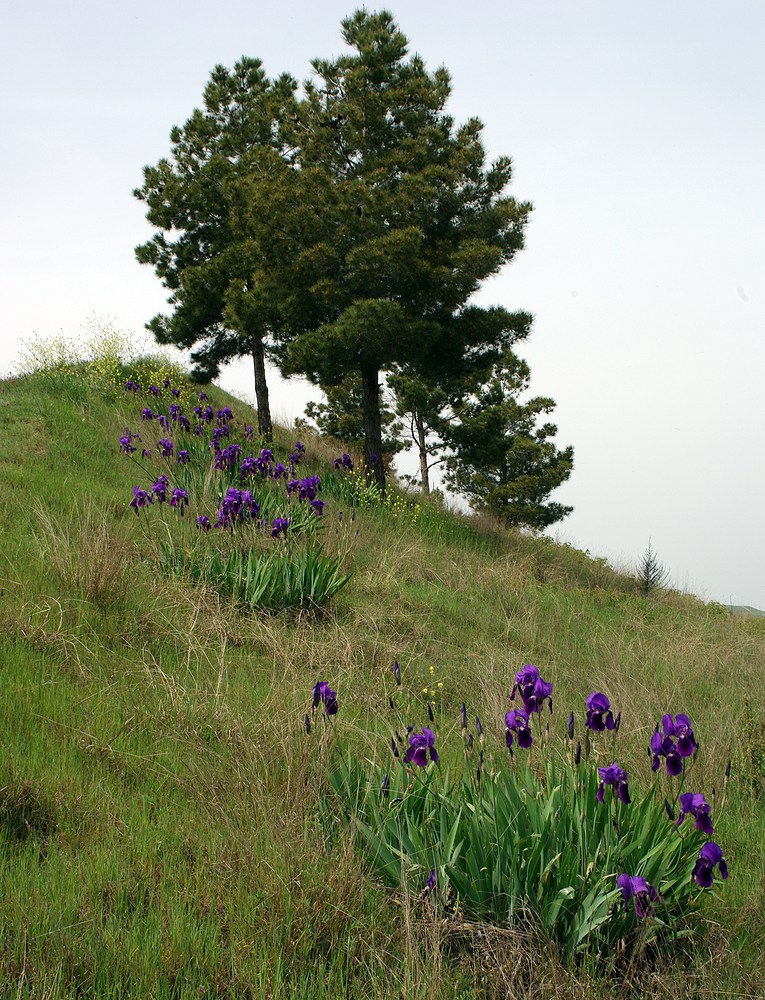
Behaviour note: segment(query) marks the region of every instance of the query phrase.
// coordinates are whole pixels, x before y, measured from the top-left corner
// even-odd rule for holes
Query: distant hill
[[[731,613],[735,615],[743,615],[760,616],[765,617],[765,611],[748,606],[737,606],[731,605],[728,606]]]

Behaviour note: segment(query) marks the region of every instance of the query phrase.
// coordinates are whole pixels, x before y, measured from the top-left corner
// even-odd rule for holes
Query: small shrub
[[[669,576],[668,572],[658,559],[649,539],[648,547],[638,563],[637,574],[637,580],[640,591],[646,595],[666,585]]]

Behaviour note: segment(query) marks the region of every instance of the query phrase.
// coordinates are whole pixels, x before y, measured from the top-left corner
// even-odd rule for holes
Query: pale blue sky
[[[576,511],[551,533],[622,565],[636,561],[650,537],[677,585],[712,599],[765,607],[765,445],[765,291],[765,120],[765,5],[759,2],[484,2],[418,2],[387,4],[431,69],[442,63],[453,73],[453,116],[482,118],[489,155],[510,154],[515,164],[514,194],[535,203],[524,252],[480,297],[535,313],[534,332],[522,352],[531,365],[533,392],[555,398],[559,442],[576,446],[576,470],[558,495]],[[150,235],[141,204],[130,197],[144,166],[169,152],[168,132],[196,107],[213,64],[231,65],[243,54],[262,57],[268,74],[308,75],[310,58],[340,52],[339,21],[353,10],[352,3],[173,2],[31,2],[3,4],[0,62],[2,121],[0,373],[11,367],[22,339],[61,332],[74,337],[92,314],[137,332],[164,305],[165,293],[152,271],[135,263],[132,248]],[[312,393],[281,386],[274,409],[296,417]],[[223,383],[250,392],[249,367],[227,371]]]

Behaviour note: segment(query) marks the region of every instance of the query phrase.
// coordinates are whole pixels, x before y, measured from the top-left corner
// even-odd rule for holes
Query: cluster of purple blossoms
[[[158,440],[157,446],[163,458],[168,458],[172,457],[174,449],[174,444],[166,437]]]
[[[208,446],[217,452],[219,450],[220,442],[223,438],[230,436],[230,431],[227,425],[225,425],[218,427],[217,425],[213,430],[213,435]]]
[[[195,414],[202,424],[212,422],[214,418],[214,411],[212,406],[203,407],[198,405],[193,408],[193,413]]]
[[[352,471],[354,467],[350,454],[344,453],[341,457],[334,459],[333,464],[336,471],[342,468],[348,471]]]
[[[225,406],[217,412],[216,417],[219,422],[226,424],[228,421],[233,419],[233,414],[231,410],[228,406]]]
[[[277,538],[281,535],[287,536],[286,535],[291,524],[291,518],[289,517],[285,518],[275,517],[272,522],[271,538]]]
[[[151,492],[153,496],[160,504],[165,503],[167,491],[169,487],[169,481],[168,477],[164,475],[160,475],[158,479],[151,485]]]
[[[683,760],[693,754],[697,749],[697,744],[695,740],[689,717],[679,712],[674,718],[669,714],[662,715],[662,734],[657,723],[655,732],[650,741],[650,749],[653,755],[652,770],[657,771],[661,766],[661,757],[665,757],[666,769],[667,773],[673,776],[681,775],[683,768]]]
[[[620,717],[614,718],[609,700],[605,694],[595,691],[586,698],[586,717],[585,726],[593,732],[602,732],[606,729],[612,731],[618,728]]]
[[[511,749],[514,737],[513,734],[517,737],[518,746],[523,749],[527,749],[531,747],[532,743],[532,733],[529,724],[529,714],[526,710],[520,709],[514,709],[505,714],[506,732],[506,746]],[[463,728],[466,728],[466,712],[463,712]]]
[[[174,488],[171,493],[169,503],[170,507],[177,508],[183,517],[184,508],[188,506],[189,498],[188,492],[180,488]]]
[[[438,763],[439,756],[435,748],[435,734],[430,728],[424,727],[421,732],[412,732],[409,736],[409,747],[403,758],[403,764],[413,763],[420,767],[425,767],[428,762],[428,754],[433,762]]]
[[[312,710],[315,712],[321,702],[323,705],[326,715],[331,716],[337,714],[338,710],[337,694],[329,685],[327,681],[320,681],[314,686],[313,693],[313,703]]]
[[[596,795],[597,800],[602,803],[605,801],[605,785],[613,786],[619,800],[626,804],[631,802],[628,789],[628,773],[620,767],[615,762],[611,765],[598,769],[600,781]]]
[[[215,456],[215,470],[224,470],[233,467],[239,460],[241,456],[241,445],[234,443],[223,449],[216,449]]]
[[[244,435],[245,441],[253,437],[255,432],[253,426],[249,425],[245,425],[244,430]]]
[[[242,476],[260,474],[265,477],[272,473],[274,465],[273,461],[274,457],[271,449],[263,448],[258,456],[247,456],[243,461],[240,467],[240,472]]]
[[[640,918],[653,916],[653,908],[651,904],[659,901],[660,897],[656,889],[640,876],[630,876],[625,872],[615,878],[617,885],[621,892],[625,907],[628,907],[631,898],[634,902],[635,914]]]
[[[724,879],[728,879],[728,868],[723,856],[723,852],[719,845],[712,841],[708,841],[701,849],[698,859],[695,864],[692,874],[700,888],[709,888],[713,883],[713,871],[715,866],[719,867],[720,876]]]
[[[211,530],[212,525],[208,517],[204,515],[201,515],[197,517],[195,522],[198,528],[206,532]]]
[[[299,480],[294,478],[288,482],[286,488],[288,497],[296,493],[300,501],[314,501],[320,488],[320,479],[317,474]]]
[[[141,383],[129,379],[125,383],[124,387],[126,391],[132,391],[133,393],[137,393],[142,391],[142,387]]]
[[[144,407],[142,411],[141,417],[142,421],[149,421],[153,420],[155,415],[152,410],[148,407]]]
[[[254,520],[260,514],[260,505],[248,490],[243,491],[231,486],[221,500],[216,527],[231,528],[237,523],[243,522],[249,519]]]
[[[293,468],[298,465],[304,456],[305,448],[303,444],[299,441],[296,441],[294,447],[293,452],[290,454],[289,459],[290,463]]]
[[[152,396],[157,397],[161,395],[161,391],[156,385],[150,385],[148,391]]]
[[[183,465],[187,464],[190,460],[190,455],[189,451],[185,449],[182,449],[178,451],[176,459],[177,463]]]
[[[549,709],[552,714],[552,693],[553,687],[552,683],[544,681],[541,677],[538,668],[532,664],[527,664],[516,674],[514,687],[510,696],[511,701],[515,699],[516,692],[520,693],[526,712],[530,714],[541,712],[545,701],[549,701]]]

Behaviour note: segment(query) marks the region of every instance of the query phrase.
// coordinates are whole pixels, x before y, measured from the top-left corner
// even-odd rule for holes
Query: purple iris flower
[[[651,903],[658,902],[660,898],[656,889],[640,876],[630,876],[625,872],[615,878],[617,885],[621,892],[626,909],[631,898],[633,900],[636,914],[639,918],[650,917],[654,914]]]
[[[591,731],[601,732],[606,729],[615,730],[615,722],[609,699],[603,693],[595,691],[586,698],[586,707],[587,711],[585,724]]]
[[[148,390],[151,395],[155,397],[161,395],[161,390],[157,386],[151,385]]]
[[[170,404],[169,408],[169,412],[170,416],[173,421],[177,421],[182,411],[180,405],[176,404]]]
[[[627,805],[631,802],[628,789],[628,776],[626,771],[620,768],[615,761],[613,764],[603,768],[598,768],[598,772],[601,780],[596,795],[597,800],[602,803],[605,801],[605,786],[610,785],[614,786],[619,799]]]
[[[333,462],[334,468],[338,471],[341,467],[347,471],[352,471],[354,466],[350,454],[344,453],[340,458],[336,458]]]
[[[701,848],[699,856],[692,872],[692,876],[701,888],[710,888],[713,882],[713,868],[718,865],[720,874],[723,879],[728,879],[728,868],[723,856],[722,849],[714,841],[709,841]]]
[[[134,384],[132,380],[127,380],[124,385],[125,391],[129,391],[133,390]]]
[[[208,400],[208,395],[204,392],[200,392],[198,397],[200,401],[200,402],[204,402]]]
[[[136,449],[132,444],[132,434],[127,434],[119,437],[119,444],[120,446],[119,451],[128,454],[136,451]]]
[[[153,503],[153,499],[149,493],[136,485],[133,489],[133,499],[129,505],[138,514],[139,508],[145,507]]]
[[[163,382],[164,389],[165,388],[170,388],[171,383],[170,382],[170,378],[166,377]]]
[[[196,520],[196,524],[199,529],[206,532],[210,530],[212,526],[209,518],[204,515],[200,515]]]
[[[248,439],[254,436],[254,429],[252,425],[245,425],[244,430],[244,439]]]
[[[324,507],[326,506],[326,502],[320,499],[314,499],[310,501],[309,506],[315,513],[320,518],[323,514]]]
[[[184,415],[180,415],[178,418],[178,425],[185,431],[190,431],[191,426],[188,418]]]
[[[681,775],[683,768],[683,759],[691,755],[697,748],[690,720],[687,715],[680,713],[673,719],[672,715],[666,714],[662,717],[662,732],[659,731],[658,723],[650,742],[650,748],[653,755],[652,770],[657,772],[661,765],[661,757],[665,757],[667,773],[673,776]]]
[[[278,462],[273,468],[270,474],[272,479],[277,480],[281,478],[286,478],[287,471],[284,463]]]
[[[439,756],[435,748],[435,734],[430,728],[424,727],[421,732],[412,732],[409,736],[409,747],[403,759],[405,765],[411,762],[420,767],[426,767],[428,754],[433,762],[438,762]]]
[[[174,488],[171,493],[169,503],[170,507],[178,508],[181,515],[183,517],[184,508],[188,506],[188,491],[178,488]]]
[[[529,727],[529,713],[524,710],[514,709],[505,714],[506,728],[506,744],[509,750],[513,743],[513,734],[515,733],[520,748],[527,749],[531,747],[532,743],[532,733]]]
[[[178,452],[176,460],[179,463],[183,465],[187,464],[190,460],[190,454],[188,450],[183,449]]]
[[[677,826],[681,825],[687,815],[692,815],[695,819],[696,828],[707,836],[712,836],[714,831],[711,819],[711,807],[702,793],[682,793],[680,797],[680,812]]]
[[[171,396],[172,396],[176,398],[180,397],[180,390],[176,389],[171,389]]]
[[[220,470],[229,468],[239,461],[241,454],[241,445],[234,443],[216,453],[215,469]]]
[[[427,878],[425,889],[423,890],[421,898],[425,900],[436,887],[437,883],[436,873],[434,869],[431,869]]]
[[[224,423],[233,418],[233,413],[229,407],[225,406],[221,410],[217,411],[216,415],[217,419]]]
[[[152,495],[157,499],[160,504],[164,503],[167,498],[166,496],[169,485],[169,481],[166,475],[162,475],[152,484],[151,491]]]
[[[328,682],[320,681],[314,686],[313,693],[313,710],[317,708],[320,702],[323,703],[325,713],[330,716],[336,714],[338,710],[337,694],[334,690],[330,688]]]
[[[540,675],[538,668],[532,664],[527,664],[516,674],[514,687],[509,700],[514,700],[516,691],[520,693],[526,712],[531,713],[541,712],[545,700],[549,701],[550,712],[552,712],[552,684],[543,680]]]
[[[155,416],[153,412],[150,407],[145,407],[142,411],[142,421],[151,421]]]
[[[162,458],[168,458],[172,456],[174,448],[173,443],[167,438],[163,438],[158,441],[157,447],[161,452]]]
[[[397,660],[395,658],[393,667],[394,677],[397,685],[400,686],[402,682],[402,678],[400,666]]]
[[[271,536],[273,538],[277,538],[281,535],[286,535],[291,523],[291,518],[283,518],[277,517],[273,519],[271,527],[272,527]]]

